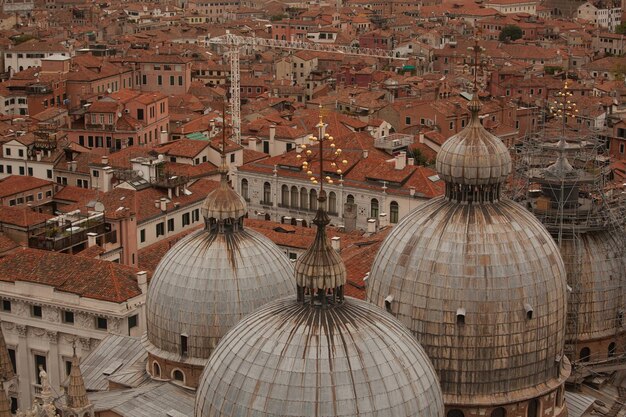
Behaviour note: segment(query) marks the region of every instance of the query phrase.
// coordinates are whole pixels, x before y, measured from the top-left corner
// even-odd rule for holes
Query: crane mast
[[[227,34],[209,39],[208,44],[227,46],[231,73],[230,96],[230,111],[232,120],[233,132],[232,138],[237,144],[241,144],[240,84],[240,51],[242,47],[257,47],[312,51],[334,53],[338,53],[348,55],[367,56],[377,58],[406,60],[406,58],[396,57],[394,52],[390,50],[364,48],[329,44],[306,42],[308,41],[291,41],[242,36],[232,34],[227,31]]]

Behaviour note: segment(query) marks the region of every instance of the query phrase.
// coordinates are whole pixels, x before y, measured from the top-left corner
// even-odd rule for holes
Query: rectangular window
[[[28,168],[28,174],[29,176],[33,176],[33,168],[29,167]]]
[[[24,155],[23,149],[19,149],[18,151],[18,155],[19,157],[23,157]]]
[[[73,324],[74,322],[74,313],[70,311],[64,311],[63,314],[63,322],[67,324]]]
[[[52,197],[52,191],[46,191],[46,198],[48,198]]]
[[[16,350],[11,348],[9,348],[8,351],[9,357],[13,367],[14,372],[17,374],[16,359]]]
[[[233,163],[235,162],[235,155],[233,152],[230,156],[230,162]]]
[[[11,154],[11,150],[10,148],[6,148],[6,149],[5,151],[7,156],[10,156]]]
[[[92,176],[96,178],[100,177],[99,176],[99,171],[97,170],[93,170],[92,172]]]
[[[167,225],[168,225],[167,229],[169,233],[170,232],[174,231],[175,224],[174,223],[174,219],[172,218],[173,219],[168,219]]]
[[[19,169],[19,175],[23,175],[22,176],[25,174],[25,170],[23,166],[20,166]]]
[[[34,195],[30,195],[26,196],[26,202],[33,202],[34,200]]]
[[[165,234],[165,229],[164,224],[165,223],[161,222],[157,224],[156,225],[156,236],[158,237]]]
[[[199,209],[195,209],[192,213],[192,221],[194,222],[199,221]]]
[[[100,330],[107,330],[108,326],[108,320],[105,318],[100,317],[96,318],[96,328]]]
[[[170,76],[170,85],[173,86],[175,85],[175,76],[171,75],[173,76]]]
[[[136,314],[128,317],[128,328],[130,329],[138,326],[138,315]]]
[[[146,85],[147,83],[147,77],[144,73],[144,75],[142,75],[142,81],[143,85]]]
[[[182,217],[182,223],[183,227],[190,224],[190,213],[184,213]]]
[[[9,300],[3,300],[2,303],[2,310],[6,312],[11,312],[11,301]]]
[[[36,383],[37,385],[41,385],[40,371],[40,367],[42,370],[47,371],[46,357],[42,355],[38,355],[36,354],[34,355],[35,365],[35,371]]]
[[[162,76],[160,75],[158,75],[157,80],[158,85],[162,85]]]
[[[0,173],[4,173],[4,165],[1,165],[0,163]]]
[[[180,76],[178,78],[178,85],[181,86],[183,85],[183,78],[184,77]]]
[[[12,174],[12,167],[11,165],[7,165],[6,170],[7,174]]]
[[[72,363],[72,361],[70,360],[65,360],[65,368],[66,376],[69,376],[71,371]]]
[[[140,232],[140,242],[143,243],[144,243],[146,239],[145,230],[146,229],[141,229]]]
[[[43,193],[39,192],[37,195],[37,199],[39,200],[42,200],[43,198]]]
[[[410,125],[411,123],[411,117],[407,117],[409,116],[405,117],[405,123],[406,125]]]
[[[182,335],[180,336],[181,346],[181,355],[186,355],[188,352],[188,338],[186,335]]]
[[[53,173],[51,169],[47,169],[46,174],[46,175],[48,179],[52,179],[53,175]]]
[[[33,305],[32,308],[31,313],[33,317],[41,318],[42,316],[42,308],[41,306]]]

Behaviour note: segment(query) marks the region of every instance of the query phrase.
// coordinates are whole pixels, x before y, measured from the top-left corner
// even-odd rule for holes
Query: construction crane
[[[258,47],[326,52],[369,57],[389,59],[405,60],[408,58],[400,57],[396,57],[392,50],[374,49],[328,44],[308,42],[309,41],[290,41],[233,35],[228,30],[225,35],[220,36],[209,39],[207,43],[218,45],[222,45],[228,47],[228,53],[231,73],[230,98],[230,109],[232,121],[232,137],[239,145],[241,141],[240,87],[240,49],[243,47]]]

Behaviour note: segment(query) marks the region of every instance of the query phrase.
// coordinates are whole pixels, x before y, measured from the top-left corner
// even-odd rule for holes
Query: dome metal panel
[[[410,333],[392,316],[372,305],[355,299],[346,298],[344,303],[330,308],[321,308],[301,303],[291,297],[270,303],[244,319],[224,337],[208,362],[201,379],[196,399],[195,417],[276,416],[315,416],[442,417],[444,412],[442,399],[435,372],[424,351]]]

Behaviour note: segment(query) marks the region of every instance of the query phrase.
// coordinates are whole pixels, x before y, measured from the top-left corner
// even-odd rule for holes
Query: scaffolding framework
[[[621,311],[614,315],[612,327],[616,337],[624,331],[621,309],[624,304],[623,293],[626,276],[625,254],[626,236],[624,229],[626,214],[623,188],[612,186],[610,182],[611,175],[606,145],[598,133],[592,130],[572,129],[564,123],[545,124],[546,114],[538,132],[531,132],[514,145],[512,152],[515,168],[508,192],[511,198],[525,205],[546,227],[559,247],[568,273],[568,303],[566,321],[566,338],[565,353],[573,364],[572,381],[580,384],[584,376],[589,375],[588,369],[596,362],[606,366],[607,358],[585,353],[587,348],[581,344],[581,332],[593,325],[586,305],[589,301],[589,284],[583,272],[587,266],[582,263],[589,258],[589,237],[602,233],[609,233],[619,239],[613,254],[622,267],[616,297]],[[609,347],[608,360],[615,359],[623,366],[626,361],[626,348],[621,346],[612,359]]]

